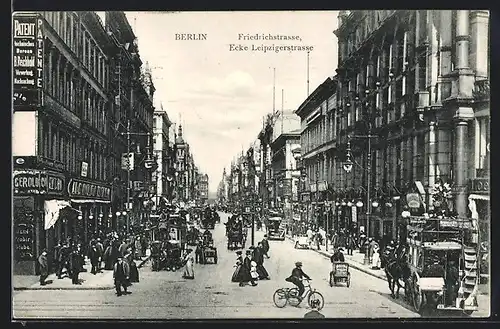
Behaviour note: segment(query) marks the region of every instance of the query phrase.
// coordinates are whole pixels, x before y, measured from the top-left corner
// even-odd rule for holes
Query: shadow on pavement
[[[420,314],[421,317],[426,318],[451,318],[449,317],[458,318],[469,318],[469,316],[460,311],[441,311],[434,309],[424,308]],[[399,298],[392,298],[390,293],[383,293],[376,291],[369,290],[372,292],[375,292],[380,295],[412,312],[417,313],[412,305],[411,301],[406,301],[405,294],[400,292]]]
[[[393,298],[390,293],[391,292],[385,293],[383,293],[378,291],[370,290],[370,292],[374,292],[383,297],[384,297],[394,303],[412,312],[416,313],[414,308],[410,301],[407,301],[403,291],[400,291],[399,298]]]

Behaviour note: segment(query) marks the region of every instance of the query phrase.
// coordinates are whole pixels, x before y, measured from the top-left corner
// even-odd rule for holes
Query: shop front
[[[470,180],[469,185],[468,207],[471,213],[472,227],[474,228],[472,241],[478,245],[480,264],[480,271],[481,279],[484,280],[489,278],[490,253],[491,212],[490,197],[490,185],[489,178],[476,178]]]
[[[20,169],[13,171],[13,240],[14,274],[19,275],[34,275],[37,271],[37,258],[43,248],[47,248],[51,250],[50,242],[51,238],[47,231],[53,228],[54,218],[59,215],[52,212],[48,214],[49,205],[56,202],[64,203],[65,193],[64,187],[66,179],[63,173],[49,170],[31,169]],[[49,261],[52,255],[49,252]]]
[[[68,180],[67,191],[73,208],[77,209],[80,213],[76,227],[73,227],[72,234],[72,240],[86,246],[88,245],[90,240],[97,237],[104,238],[105,234],[111,232],[114,226],[114,220],[119,220],[123,217],[128,215],[125,211],[118,216],[114,214],[111,205],[111,185],[103,182],[86,179],[76,178],[72,178]]]

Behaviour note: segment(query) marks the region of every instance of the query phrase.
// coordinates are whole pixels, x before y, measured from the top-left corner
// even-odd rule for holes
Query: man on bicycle
[[[285,279],[285,281],[290,282],[297,286],[299,290],[299,298],[302,298],[303,294],[304,294],[305,290],[304,284],[302,283],[302,279],[305,278],[308,280],[311,280],[309,276],[302,271],[302,262],[296,262],[295,265],[296,266],[292,271],[291,276]]]

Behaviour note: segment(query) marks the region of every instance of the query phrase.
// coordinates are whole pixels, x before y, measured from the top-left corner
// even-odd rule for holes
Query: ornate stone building
[[[371,10],[371,11],[340,12],[338,29],[339,57],[338,74],[339,84],[337,97],[339,113],[337,147],[346,150],[349,135],[369,136],[374,134],[377,138],[350,138],[350,146],[354,162],[364,169],[348,177],[338,166],[334,169],[340,173],[338,186],[348,185],[346,197],[366,199],[366,186],[371,185],[370,201],[380,201],[377,208],[366,202],[360,210],[371,215],[369,219],[361,218],[361,223],[376,237],[397,235],[397,225],[402,209],[401,196],[413,190],[422,196],[421,211],[433,210],[432,187],[439,181],[452,183],[453,189],[453,210],[461,217],[468,217],[468,185],[486,172],[489,149],[489,110],[488,95],[484,94],[489,79],[488,12],[481,10]],[[369,139],[371,144],[371,152],[367,153]]]

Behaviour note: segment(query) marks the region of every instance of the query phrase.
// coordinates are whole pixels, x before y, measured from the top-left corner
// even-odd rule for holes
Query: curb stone
[[[378,274],[373,273],[352,261],[347,261],[350,267],[351,267],[366,274],[370,275],[377,278],[385,281],[387,280],[385,276]],[[318,253],[327,258],[331,258],[329,257],[331,256],[324,251],[323,250],[309,249]],[[291,242],[295,242],[293,239],[287,236],[287,237]]]

